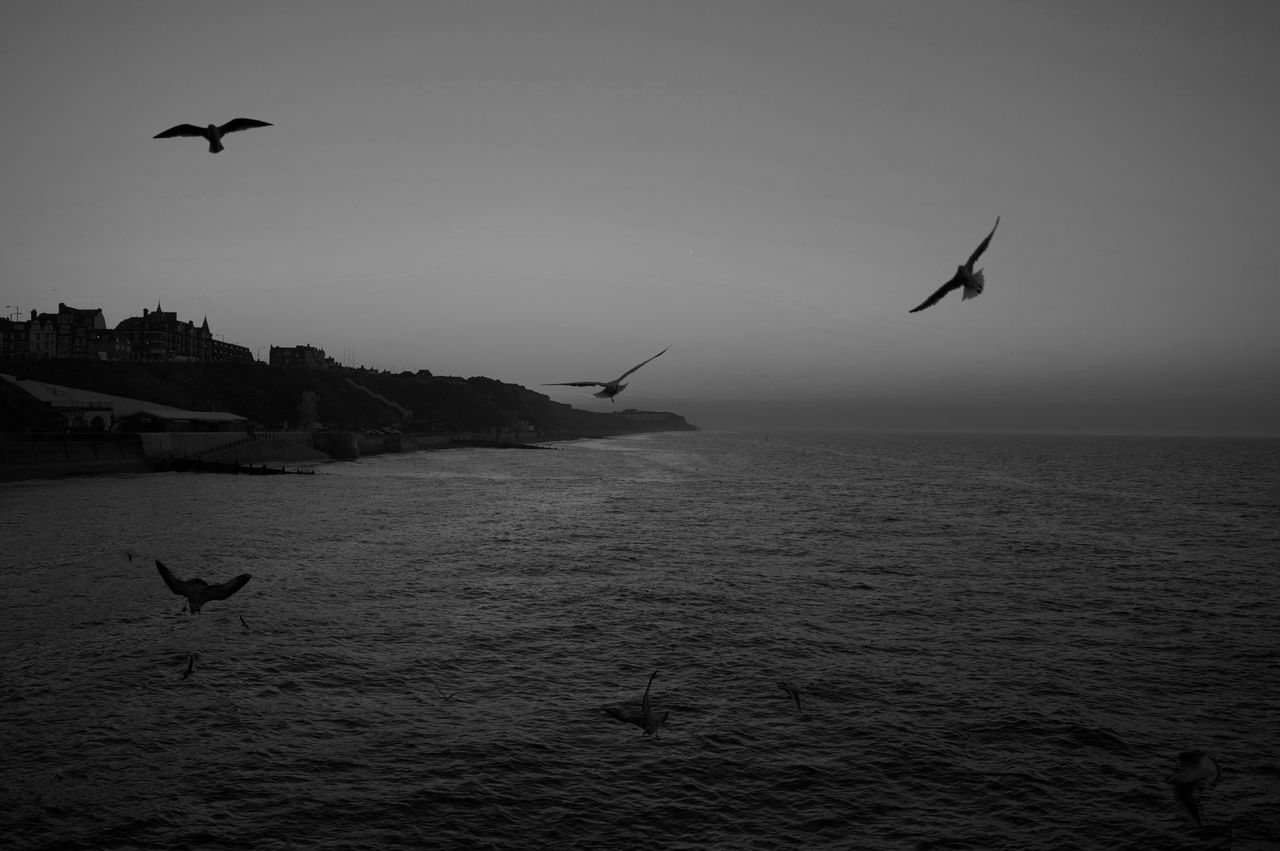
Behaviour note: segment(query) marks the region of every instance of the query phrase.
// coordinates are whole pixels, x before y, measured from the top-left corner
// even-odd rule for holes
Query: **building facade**
[[[332,365],[332,359],[326,357],[324,350],[305,345],[291,347],[271,346],[269,352],[269,366],[295,366],[325,368]]]
[[[72,358],[115,359],[128,350],[106,325],[101,308],[72,308],[60,302],[57,313],[41,313],[32,309],[29,319],[20,322],[10,318],[0,319],[0,358],[7,359]]]
[[[144,309],[141,317],[132,317],[121,322],[114,329],[108,328],[101,308],[73,308],[61,303],[57,313],[41,313],[32,309],[29,319],[0,318],[0,359],[40,359],[47,358],[152,361],[175,360],[224,361],[254,361],[252,352],[246,347],[215,338],[209,329],[207,318],[197,327],[190,321],[178,321],[176,313],[163,311],[158,304],[155,312]]]
[[[194,361],[254,361],[252,353],[247,347],[215,339],[205,318],[199,327],[191,321],[179,322],[175,312],[165,312],[158,303],[155,311],[143,310],[142,316],[125,319],[115,327],[116,336],[127,343],[131,360],[146,361],[187,360]]]

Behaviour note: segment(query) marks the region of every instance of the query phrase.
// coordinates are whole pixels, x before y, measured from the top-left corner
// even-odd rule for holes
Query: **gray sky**
[[[515,381],[587,409],[609,409],[586,389],[539,387],[545,382],[612,378],[670,344],[671,351],[632,376],[617,405],[673,409],[706,426],[741,418],[866,427],[1203,430],[1280,433],[1280,168],[1277,164],[1280,6],[1270,2],[707,2],[482,2],[67,2],[30,0],[8,6],[0,56],[8,130],[0,138],[0,293],[22,311],[101,306],[110,325],[158,304],[251,349],[309,343],[348,363]],[[963,304],[956,293],[921,314],[906,313],[952,274],[999,217],[1003,220],[985,257],[987,293]],[[151,139],[174,123],[221,123],[242,115],[277,125],[229,136],[216,157],[200,139]]]

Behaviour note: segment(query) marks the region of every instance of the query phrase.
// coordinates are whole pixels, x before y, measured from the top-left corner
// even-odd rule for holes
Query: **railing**
[[[62,409],[85,410],[109,410],[114,411],[114,403],[107,400],[80,400],[55,398],[49,403],[52,407]]]

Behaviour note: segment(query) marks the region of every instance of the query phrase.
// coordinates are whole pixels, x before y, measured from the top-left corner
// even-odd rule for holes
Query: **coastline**
[[[278,465],[286,472],[299,472],[317,465],[372,456],[465,448],[514,449],[555,449],[549,444],[617,436],[552,432],[522,432],[507,439],[477,432],[364,435],[348,432],[284,432],[262,433],[226,442],[227,433],[0,433],[0,483],[91,475],[187,471],[236,473],[253,471],[254,466]]]
[[[14,374],[0,373],[0,481],[105,473],[184,469],[231,471],[253,465],[307,465],[387,453],[444,449],[453,447],[520,448],[551,442],[649,432],[698,430],[677,413],[631,409],[596,412],[580,410],[523,387],[481,377],[465,379],[432,376],[429,372],[393,374],[360,370],[271,367],[223,362],[98,362],[83,360],[35,360],[12,363]]]

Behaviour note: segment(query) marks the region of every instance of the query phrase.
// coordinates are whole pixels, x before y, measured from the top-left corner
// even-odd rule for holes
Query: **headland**
[[[260,363],[204,362],[131,363],[49,359],[4,362],[0,381],[0,481],[37,476],[172,468],[174,460],[189,459],[230,465],[275,462],[309,463],[381,453],[447,448],[460,445],[506,447],[635,433],[697,429],[678,414],[630,409],[598,413],[578,409],[526,388],[484,377],[439,377],[426,371],[393,373],[361,369],[268,366]]]

